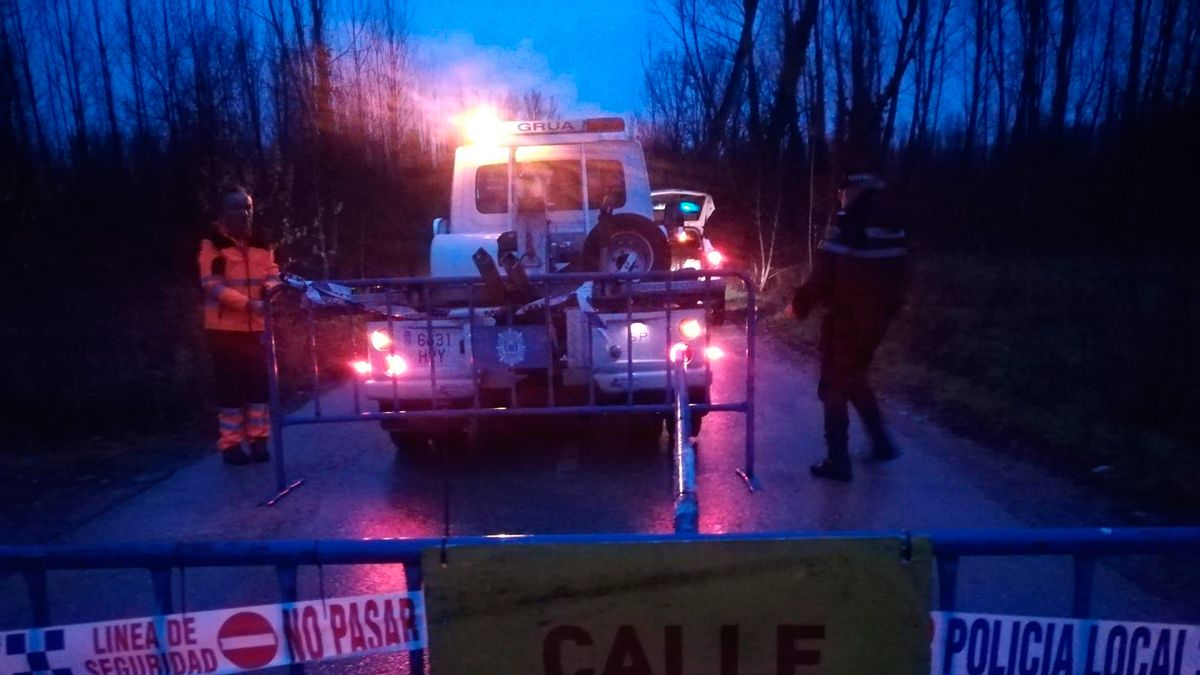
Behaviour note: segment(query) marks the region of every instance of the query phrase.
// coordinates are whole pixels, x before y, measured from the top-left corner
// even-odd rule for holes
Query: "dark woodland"
[[[997,441],[1052,449],[1069,465],[1162,463],[1183,469],[1168,477],[1137,474],[1150,489],[1180,490],[1199,474],[1200,417],[1196,184],[1200,172],[1200,0],[657,0],[652,45],[630,45],[645,52],[645,113],[632,122],[650,157],[654,187],[701,188],[715,194],[718,210],[711,237],[757,278],[770,306],[803,274],[813,239],[830,216],[836,183],[846,171],[881,171],[916,245],[913,295],[883,360],[885,381],[962,428]],[[454,137],[442,118],[453,105],[430,106],[422,91],[439,73],[410,44],[402,3],[383,0],[0,0],[0,243],[7,318],[0,329],[5,426],[38,440],[205,428],[208,374],[201,337],[194,252],[222,182],[245,183],[256,199],[256,228],[277,243],[284,270],[320,279],[423,273],[431,218],[446,214]],[[516,118],[572,116],[536,90],[492,102]],[[476,103],[468,83],[455,105]]]

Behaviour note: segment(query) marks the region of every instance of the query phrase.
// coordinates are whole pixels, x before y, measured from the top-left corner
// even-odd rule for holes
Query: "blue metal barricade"
[[[526,317],[540,315],[547,345],[558,343],[552,305],[555,290],[586,285],[596,294],[588,296],[591,302],[608,301],[607,315],[624,314],[625,326],[632,326],[637,313],[661,313],[669,332],[673,329],[672,314],[706,307],[716,288],[723,296],[726,279],[739,280],[746,288],[744,398],[725,401],[689,400],[687,374],[696,369],[673,361],[671,332],[664,333],[660,359],[667,386],[658,402],[634,399],[635,360],[632,328],[626,331],[624,350],[624,401],[597,401],[591,328],[587,332],[587,402],[571,401],[561,394],[559,356],[548,350],[545,368],[545,405],[521,405],[513,383],[506,405],[489,405],[484,401],[477,355],[473,344],[469,354],[473,389],[467,402],[448,407],[439,395],[437,362],[428,359],[429,397],[420,407],[404,409],[397,391],[399,376],[391,374],[393,397],[387,409],[364,410],[357,377],[352,379],[352,409],[339,413],[329,411],[320,392],[316,321],[326,315],[356,317],[372,317],[386,324],[390,336],[402,307],[414,311],[407,316],[423,325],[425,340],[434,341],[434,320],[447,320],[446,311],[434,304],[435,295],[455,292],[459,307],[454,319],[463,322],[468,334],[475,335],[484,316],[482,300],[490,290],[483,277],[366,279],[330,282],[358,294],[325,308],[310,304],[302,310],[307,328],[306,341],[314,399],[310,413],[287,412],[281,402],[276,310],[267,310],[266,323],[277,492],[266,504],[273,504],[303,481],[288,479],[284,430],[290,427],[325,423],[410,421],[433,418],[474,420],[505,417],[622,414],[666,416],[675,440],[677,527],[694,532],[698,518],[689,420],[694,413],[733,412],[745,415],[744,465],[737,472],[752,492],[759,486],[755,477],[754,410],[756,322],[754,284],[745,273],[713,270],[683,270],[671,272],[618,273],[564,273],[528,276],[529,288],[538,289],[541,300],[526,303]],[[510,329],[517,305],[505,296],[503,314]],[[711,361],[702,358],[705,377],[711,382]],[[703,334],[705,354],[711,345],[711,330]]]
[[[753,541],[791,539],[829,539],[874,536],[894,537],[906,544],[916,537],[931,539],[938,578],[938,609],[957,611],[958,567],[962,557],[1068,556],[1075,560],[1074,616],[1089,619],[1096,561],[1105,556],[1140,554],[1200,555],[1200,527],[1128,528],[935,530],[915,532],[804,532],[727,535],[676,534],[576,535],[547,535],[379,540],[353,540],[29,546],[0,546],[0,574],[17,572],[23,576],[30,599],[31,621],[35,627],[52,626],[48,575],[52,572],[105,569],[147,569],[159,613],[165,615],[173,611],[170,589],[173,571],[190,568],[272,566],[276,568],[281,602],[296,602],[298,594],[296,580],[298,566],[403,564],[408,590],[422,588],[422,551],[467,546],[499,546],[700,541]],[[412,661],[415,672],[424,669],[424,654],[415,654]]]

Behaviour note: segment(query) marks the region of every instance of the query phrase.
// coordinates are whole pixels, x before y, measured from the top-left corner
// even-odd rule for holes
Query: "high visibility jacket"
[[[211,330],[259,332],[265,329],[261,302],[267,290],[280,282],[279,269],[274,260],[272,250],[260,241],[238,242],[215,231],[201,242],[198,259],[201,285],[205,295],[205,328]]]

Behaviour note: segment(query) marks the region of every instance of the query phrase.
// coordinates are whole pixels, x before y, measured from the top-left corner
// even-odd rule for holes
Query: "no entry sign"
[[[273,662],[279,651],[279,640],[274,627],[264,616],[252,611],[241,611],[231,616],[223,622],[218,632],[218,643],[221,651],[225,658],[238,667],[244,669],[262,668]]]
[[[69,672],[75,675],[171,674],[223,674],[289,664],[424,648],[427,644],[422,592],[347,597],[276,605],[266,605],[0,633],[0,673]]]

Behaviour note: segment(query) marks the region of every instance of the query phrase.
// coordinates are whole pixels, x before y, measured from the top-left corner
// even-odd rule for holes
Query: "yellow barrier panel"
[[[424,562],[431,672],[437,675],[488,673],[562,675],[744,675],[824,673],[873,675],[930,673],[930,608],[931,550],[928,540],[913,540],[908,560],[897,538],[847,538],[822,540],[683,542],[535,546],[529,545],[451,548],[444,566],[438,550],[426,551]]]

